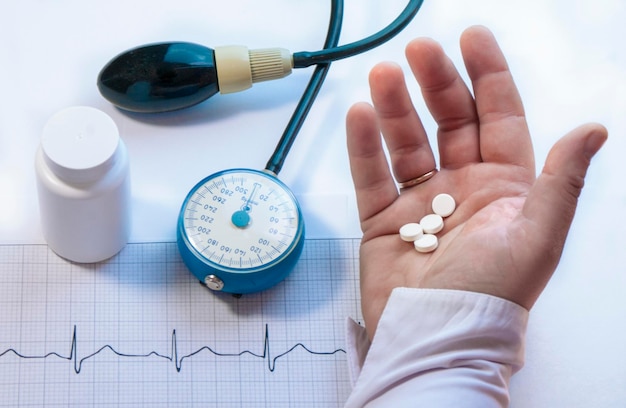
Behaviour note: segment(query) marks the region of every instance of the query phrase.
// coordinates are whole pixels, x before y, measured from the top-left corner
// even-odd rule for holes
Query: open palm
[[[535,176],[534,154],[522,103],[505,60],[492,34],[485,27],[471,27],[461,36],[461,50],[474,91],[469,90],[451,61],[436,42],[429,39],[416,39],[407,46],[406,56],[429,109],[438,126],[437,140],[440,172],[424,183],[398,191],[396,183],[416,178],[436,168],[437,164],[422,123],[411,102],[401,69],[393,63],[380,63],[369,74],[373,106],[360,102],[350,109],[347,119],[348,149],[363,234],[360,257],[362,309],[368,334],[371,339],[391,291],[397,287],[469,290],[502,297],[528,308],[532,306],[556,268],[576,207],[590,160],[607,138],[606,130],[598,124],[585,125],[573,131],[555,144],[539,177]],[[431,201],[438,193],[448,193],[456,199],[457,209],[445,222],[444,230],[439,233],[439,249],[429,254],[419,253],[397,236],[400,225],[412,222],[431,212]],[[391,166],[383,149],[381,133],[388,150]]]

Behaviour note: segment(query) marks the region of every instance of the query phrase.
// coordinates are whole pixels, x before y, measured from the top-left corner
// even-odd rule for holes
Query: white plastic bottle
[[[128,153],[115,123],[107,114],[94,108],[80,106],[65,109],[52,116],[44,127],[35,162],[40,212],[43,235],[51,249],[61,257],[80,263],[92,263],[105,260],[115,255],[127,244],[130,231],[130,182]]]

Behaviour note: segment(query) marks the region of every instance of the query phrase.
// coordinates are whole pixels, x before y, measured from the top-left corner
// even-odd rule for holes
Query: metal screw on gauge
[[[224,283],[221,279],[214,275],[210,275],[206,277],[205,281],[205,285],[210,289],[216,291],[220,291],[224,288]]]

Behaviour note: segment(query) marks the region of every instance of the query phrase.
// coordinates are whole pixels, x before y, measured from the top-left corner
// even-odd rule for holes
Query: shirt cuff
[[[487,373],[486,384],[496,394],[506,393],[510,376],[524,365],[524,341],[529,311],[514,303],[494,296],[472,292],[451,290],[396,288],[392,292],[378,324],[374,340],[370,343],[363,327],[350,320],[347,326],[347,348],[349,369],[354,389],[347,406],[362,406],[408,381],[415,382],[422,373],[438,374],[425,376],[424,381],[441,380],[444,369],[470,364],[483,365],[476,373]],[[508,394],[493,396],[497,399],[508,398]],[[420,385],[413,384],[412,390],[419,389]],[[428,387],[433,388],[432,382]]]

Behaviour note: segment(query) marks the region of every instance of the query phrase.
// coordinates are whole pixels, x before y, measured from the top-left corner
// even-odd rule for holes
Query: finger
[[[436,164],[426,133],[411,101],[402,70],[398,65],[391,63],[381,63],[373,68],[369,77],[372,99],[382,133],[389,152],[393,172],[397,181],[402,182],[415,178],[435,168]]]
[[[524,110],[522,102],[505,59],[492,33],[484,27],[471,27],[464,32],[461,38],[461,48],[466,67],[473,86],[480,126],[480,148],[483,161],[519,165],[534,170],[534,156]]]
[[[607,139],[607,132],[605,128],[596,124],[589,124],[576,129],[557,142],[548,154],[544,168],[530,191],[522,211],[523,215],[541,230],[536,235],[538,244],[550,249],[552,253],[552,263],[555,268],[576,210],[578,200],[591,159]]]
[[[478,132],[478,121],[474,99],[470,92],[451,60],[445,54],[441,46],[431,39],[423,38],[410,42],[406,49],[406,56],[413,73],[419,84],[429,111],[438,125],[438,143],[441,167],[456,168],[468,163],[481,161]]]
[[[358,209],[361,222],[368,219],[388,206],[397,198],[398,194],[382,145],[381,135],[377,124],[376,113],[370,105],[363,103],[354,105],[348,112],[346,120],[348,152],[351,172],[355,189]]]

